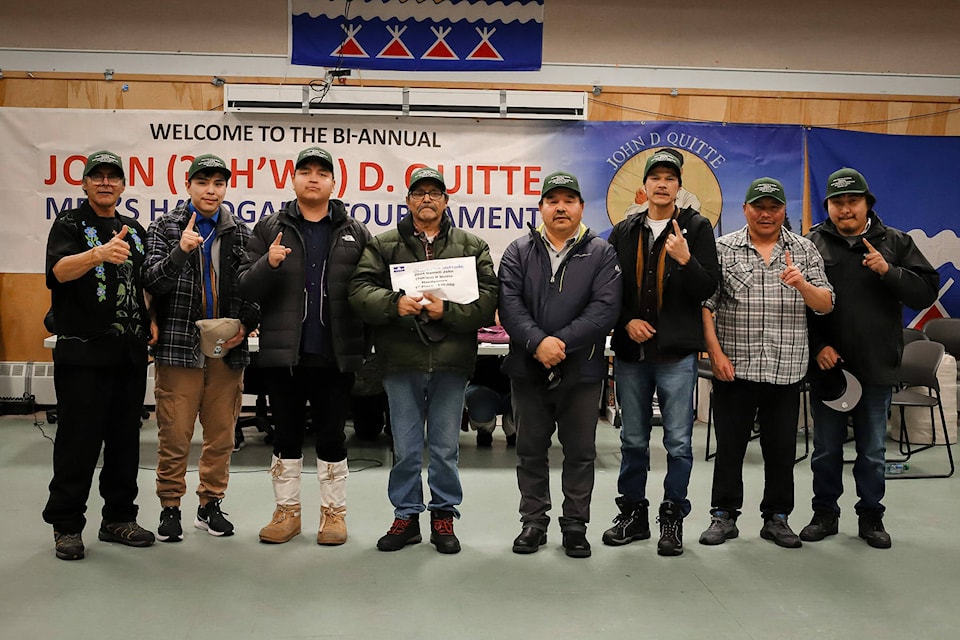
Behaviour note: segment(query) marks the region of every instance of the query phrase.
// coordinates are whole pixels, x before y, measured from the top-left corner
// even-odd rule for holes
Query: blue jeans
[[[428,484],[431,493],[430,510],[452,511],[459,518],[457,507],[462,501],[462,490],[458,468],[460,427],[467,375],[448,372],[404,372],[384,375],[383,384],[388,396],[394,451],[394,460],[388,483],[388,496],[395,509],[395,516],[406,519],[425,510],[421,476],[425,435],[429,453]]]
[[[884,473],[886,428],[892,390],[888,385],[863,385],[861,400],[851,413],[838,412],[825,406],[817,395],[811,393],[811,407],[814,423],[814,449],[811,461],[813,476],[813,493],[812,506],[815,511],[827,511],[840,514],[838,500],[843,492],[842,474],[843,470],[843,444],[847,436],[848,417],[852,416],[856,450],[856,458],[853,468],[853,474],[859,499],[855,506],[856,513],[883,513],[885,507],[881,504],[885,491],[885,480]]]
[[[622,459],[618,483],[619,494],[634,502],[644,502],[650,457],[649,446],[652,423],[652,400],[655,389],[663,421],[663,443],[667,453],[667,471],[664,481],[664,500],[678,505],[684,517],[691,511],[691,504],[687,497],[689,481],[693,463],[692,439],[693,421],[693,394],[697,378],[696,359],[693,354],[673,363],[615,361],[615,380],[622,413],[621,448]]]

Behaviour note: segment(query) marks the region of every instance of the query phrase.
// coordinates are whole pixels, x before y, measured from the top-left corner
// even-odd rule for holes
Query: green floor
[[[701,461],[706,429],[698,423],[695,436],[696,458],[690,492],[695,509],[686,522],[686,552],[679,558],[658,558],[655,539],[613,549],[600,544],[600,535],[613,516],[619,455],[617,431],[601,421],[598,431],[598,464],[590,538],[595,553],[589,560],[568,559],[559,547],[559,530],[551,529],[547,546],[529,557],[510,553],[511,540],[519,531],[513,450],[508,450],[498,430],[492,450],[477,450],[471,434],[462,434],[461,466],[465,498],[457,531],[464,548],[458,556],[441,556],[426,542],[395,553],[378,553],[374,544],[393,520],[385,489],[389,464],[388,446],[352,446],[348,499],[349,542],[341,547],[319,547],[314,543],[319,517],[315,474],[304,479],[304,535],[280,547],[259,544],[256,533],[272,514],[272,494],[267,469],[271,451],[249,430],[246,448],[234,455],[230,491],[223,505],[239,534],[217,539],[190,527],[183,542],[137,550],[95,541],[101,500],[91,497],[86,560],[65,563],[54,557],[51,530],[40,518],[50,474],[51,446],[29,417],[0,417],[0,576],[0,638],[162,639],[447,638],[537,639],[630,638],[792,638],[955,639],[960,633],[957,586],[960,581],[958,478],[888,482],[886,524],[894,539],[892,550],[874,550],[857,538],[852,495],[844,496],[840,535],[796,550],[782,549],[760,539],[757,506],[763,477],[758,443],[751,444],[745,469],[746,503],[740,538],[714,548],[700,546],[696,539],[707,524],[712,464]],[[142,429],[141,524],[155,529],[160,506],[152,490],[157,428],[151,419]],[[797,507],[792,523],[797,531],[809,520],[810,472],[807,460],[796,466]],[[659,446],[653,460],[651,495],[656,499],[665,463]],[[918,456],[911,468],[934,467],[946,457],[942,449]],[[195,505],[192,493],[184,501],[185,525]],[[559,475],[554,476],[554,500],[559,505]],[[195,488],[197,475],[190,471],[187,484]],[[42,426],[50,436],[56,427]]]

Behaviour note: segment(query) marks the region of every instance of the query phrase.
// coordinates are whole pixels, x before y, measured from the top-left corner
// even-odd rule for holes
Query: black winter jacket
[[[424,344],[415,328],[415,316],[399,316],[398,302],[402,294],[392,290],[389,265],[424,261],[427,257],[422,243],[416,236],[411,214],[398,221],[397,228],[377,235],[368,245],[356,270],[350,288],[350,302],[363,320],[373,326],[374,340],[378,363],[384,373],[411,371],[443,371],[460,373],[469,376],[473,371],[477,350],[477,329],[492,324],[497,302],[497,282],[488,246],[481,238],[453,226],[446,215],[442,217],[440,231],[433,243],[434,259],[475,257],[479,292],[479,300],[466,304],[445,302],[444,314],[439,323],[447,336],[439,342]]]
[[[701,304],[714,293],[720,281],[720,272],[712,226],[708,220],[691,208],[679,210],[676,219],[687,242],[691,255],[689,262],[682,267],[669,255],[664,256],[661,290],[662,301],[655,324],[658,353],[667,356],[681,357],[704,350]],[[615,327],[612,345],[617,357],[629,361],[641,361],[643,354],[642,346],[630,338],[626,330],[627,323],[634,319],[652,320],[642,316],[636,271],[638,248],[647,213],[644,211],[630,216],[616,225],[608,238],[616,250],[623,273],[623,301],[619,318]],[[674,234],[672,221],[667,228],[667,233]]]
[[[613,247],[581,225],[580,236],[553,275],[549,256],[540,230],[531,228],[530,233],[513,241],[502,255],[499,273],[500,283],[500,320],[510,337],[510,349],[503,366],[504,373],[512,377],[536,380],[543,379],[545,368],[532,356],[543,339],[552,335],[565,343],[566,358],[560,366],[564,382],[602,380],[606,374],[605,341],[619,314],[622,291],[620,267]]]
[[[246,249],[240,277],[241,295],[260,304],[261,311],[258,365],[262,367],[282,367],[296,365],[300,359],[301,334],[306,313],[306,276],[305,251],[301,225],[302,218],[294,200],[279,211],[260,220],[255,227]],[[370,237],[369,232],[363,224],[348,215],[342,201],[330,199],[329,210],[333,225],[327,268],[323,281],[323,295],[330,305],[331,328],[337,365],[341,371],[352,372],[360,368],[367,350],[363,324],[347,302],[347,289],[354,269]],[[268,264],[268,250],[279,232],[283,233],[282,244],[292,250],[276,270]]]
[[[903,349],[903,305],[920,310],[934,303],[938,297],[939,275],[919,250],[910,236],[894,228],[885,226],[872,209],[869,213],[870,226],[864,237],[883,255],[890,267],[884,278],[863,266],[862,261],[867,249],[859,238],[852,246],[829,219],[813,227],[807,236],[816,246],[823,258],[827,277],[835,289],[836,301],[832,314],[819,315],[808,312],[808,320],[811,360],[826,346],[832,346],[839,354],[846,368],[865,384],[894,385]],[[810,372],[820,371],[816,363],[811,363]]]

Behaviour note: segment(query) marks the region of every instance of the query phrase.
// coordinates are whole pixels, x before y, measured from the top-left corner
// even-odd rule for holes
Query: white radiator
[[[22,399],[30,394],[30,373],[31,363],[25,362],[0,362],[0,398],[15,400]]]

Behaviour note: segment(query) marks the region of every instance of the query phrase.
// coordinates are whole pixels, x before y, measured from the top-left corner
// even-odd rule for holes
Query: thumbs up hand
[[[98,263],[107,262],[114,264],[123,264],[131,255],[130,248],[125,238],[130,230],[125,224],[120,232],[115,234],[110,241],[94,249]]]
[[[292,250],[282,244],[282,232],[278,232],[276,237],[269,247],[268,252],[268,262],[272,268],[277,269],[291,252]]]

